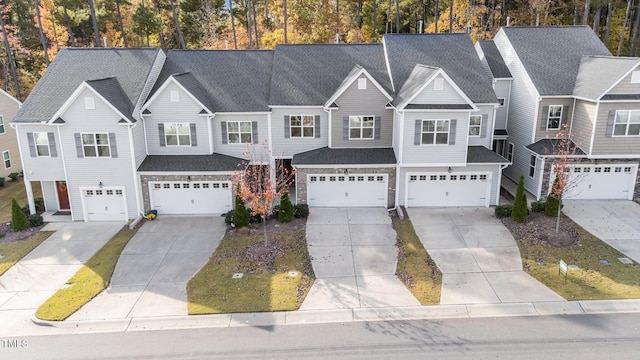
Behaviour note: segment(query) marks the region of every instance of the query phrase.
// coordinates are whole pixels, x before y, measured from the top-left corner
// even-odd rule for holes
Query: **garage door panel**
[[[123,189],[91,188],[82,188],[83,203],[87,221],[120,221],[127,220],[126,205]]]
[[[229,182],[150,182],[150,199],[151,207],[162,214],[209,214],[224,213],[232,209],[231,204],[231,200],[232,196]]]
[[[308,197],[307,201],[309,206],[328,207],[387,207],[388,176],[385,174],[363,174],[347,175],[325,174],[307,175],[307,191]]]
[[[484,173],[462,173],[454,174],[444,173],[438,174],[431,173],[427,174],[407,174],[408,178],[407,195],[407,207],[474,206],[487,206],[487,198],[489,195],[491,180],[490,174]]]
[[[570,167],[569,178],[567,187],[565,191],[564,198],[569,199],[632,199],[637,169],[635,165],[575,165]],[[550,185],[555,177],[552,171]]]

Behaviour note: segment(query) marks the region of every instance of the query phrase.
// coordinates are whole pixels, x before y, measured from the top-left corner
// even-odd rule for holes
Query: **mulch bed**
[[[543,213],[530,213],[524,223],[518,223],[514,221],[509,217],[501,219],[503,223],[512,233],[517,235],[515,239],[520,240],[529,241],[535,244],[544,244],[542,245],[558,248],[570,248],[580,245],[578,227],[572,220],[561,214],[559,230],[560,231],[556,232],[556,217],[550,217]]]
[[[9,223],[4,223],[0,225],[0,242],[6,242],[4,243],[21,241],[30,237],[41,230],[44,225],[39,226],[37,227],[29,228],[25,230],[16,232],[11,229]]]

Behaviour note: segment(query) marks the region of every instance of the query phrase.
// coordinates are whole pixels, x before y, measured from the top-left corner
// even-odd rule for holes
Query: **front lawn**
[[[6,272],[7,270],[39,245],[55,232],[51,231],[44,231],[42,232],[37,232],[26,239],[6,242],[0,238],[0,276]]]
[[[265,246],[261,223],[251,230],[245,229],[228,231],[209,261],[189,282],[187,287],[188,297],[188,314],[238,313],[243,312],[265,312],[297,310],[302,303],[315,279],[307,247],[304,228],[304,219],[295,219],[300,225],[293,224],[284,226],[280,225],[274,220],[269,221],[269,240]],[[236,273],[242,273],[242,278],[232,278]]]
[[[5,223],[11,221],[11,201],[14,197],[21,207],[27,204],[27,196],[23,180],[20,178],[16,181],[11,181],[7,178],[4,186],[0,188],[0,223]],[[34,195],[34,198],[42,197],[40,182],[32,182],[32,187]]]

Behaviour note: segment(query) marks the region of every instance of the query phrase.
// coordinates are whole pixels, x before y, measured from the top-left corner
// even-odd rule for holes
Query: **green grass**
[[[394,217],[394,226],[399,239],[399,250],[396,274],[422,305],[431,305],[439,303],[441,291],[442,275],[434,261],[430,257],[424,248],[416,233],[410,220],[399,220]]]
[[[52,231],[46,231],[42,232],[38,232],[27,239],[13,242],[0,242],[0,255],[3,255],[0,259],[0,276],[45,240],[55,232]]]
[[[570,248],[555,248],[530,241],[526,241],[516,238],[525,268],[529,268],[528,273],[567,300],[592,300],[640,298],[640,265],[624,265],[616,259],[625,256],[580,227],[578,229],[581,245]],[[570,265],[577,265],[580,270],[569,270],[566,284],[564,275],[560,275],[558,263],[561,259]],[[547,265],[536,265],[536,259],[544,259]],[[606,259],[611,265],[607,266],[601,264],[600,259]]]
[[[135,235],[137,229],[131,230],[125,227],[106,243],[79,271],[66,283],[71,286],[59,290],[36,310],[36,315],[40,320],[61,321],[67,318],[100,293],[108,286],[118,259],[122,251],[131,238]]]
[[[276,241],[281,247],[271,267],[247,257],[246,248],[264,241],[263,236],[225,236],[206,265],[188,282],[188,314],[236,313],[241,312],[265,312],[295,310],[299,308],[315,279],[307,249],[304,231],[285,231],[269,235],[269,248],[273,248]],[[233,273],[244,273],[241,279],[232,279]],[[289,271],[298,271],[298,276],[289,276]]]
[[[15,198],[18,203],[21,207],[27,204],[27,196],[23,180],[11,181],[7,178],[4,186],[0,188],[0,223],[11,222],[11,199]],[[32,182],[32,187],[34,195],[34,198],[42,197],[40,182]]]

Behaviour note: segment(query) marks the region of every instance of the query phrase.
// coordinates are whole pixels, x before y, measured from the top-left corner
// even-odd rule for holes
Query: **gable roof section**
[[[126,49],[104,48],[63,48],[56,56],[34,88],[12,122],[17,123],[48,122],[84,81],[109,77],[116,78],[122,90],[123,95],[133,104],[137,103],[156,58],[162,51],[158,49]]]
[[[510,162],[507,159],[491,150],[483,146],[468,146],[467,151],[467,163],[486,163],[505,164]]]
[[[330,99],[325,102],[324,107],[331,108],[335,105],[337,105],[335,102],[360,76],[364,74],[373,84],[388,100],[393,100],[390,94],[379,84],[377,82],[366,70],[359,65],[355,65],[351,71],[343,81],[342,83]]]
[[[483,55],[484,53],[484,58],[494,78],[512,78],[512,75],[502,57],[493,40],[479,40],[478,44],[482,50]]]
[[[361,66],[387,93],[392,94],[392,89],[386,65],[382,44],[296,44],[294,45],[277,45],[274,56],[273,71],[270,88],[269,105],[314,106],[324,105],[340,87],[343,82],[357,65]]]
[[[504,27],[500,30],[506,35],[527,72],[538,92],[542,96],[569,95],[573,94],[582,57],[586,55],[594,55],[611,56],[611,54],[589,26],[542,26],[540,27]]]
[[[479,58],[468,34],[386,34],[383,40],[395,89],[400,89],[410,76],[416,65],[420,64],[443,69],[458,87],[475,103],[497,103],[498,101],[492,86],[492,81]]]
[[[201,115],[206,115],[214,113],[208,107],[208,106],[202,103],[203,99],[210,107],[212,103],[211,97],[197,80],[190,72],[182,73],[171,75],[154,91],[152,96],[148,99],[142,107],[143,111],[143,115],[153,115],[149,109],[149,106],[155,102],[158,97],[170,84],[174,84],[186,92],[186,94],[194,100],[198,106],[202,107],[202,110],[198,113]]]
[[[424,109],[433,108],[430,106],[420,106],[423,105],[433,105],[431,104],[409,104],[416,96],[426,89],[427,86],[432,83],[435,78],[440,75],[451,85],[459,96],[466,102],[468,106],[461,104],[432,104],[434,105],[445,105],[444,108],[454,109],[465,108],[475,109],[475,105],[442,69],[418,64],[414,68],[407,80],[398,93],[398,96],[394,99],[393,104],[400,108]],[[440,108],[437,106],[434,108]]]
[[[327,147],[317,149],[295,154],[292,160],[292,165],[367,165],[394,165],[397,163],[395,154],[392,148],[360,148],[338,149],[331,149]]]
[[[117,79],[113,77],[86,81],[86,84],[102,97],[127,119],[132,122],[136,122],[136,119],[132,116],[134,109],[134,105],[124,92]]]
[[[221,50],[170,50],[160,75],[150,94],[151,98],[162,86],[170,76],[174,77],[181,85],[212,112],[255,112],[268,111],[268,97],[274,51],[268,50],[227,51]]]
[[[580,67],[577,76],[573,94],[580,97],[596,100],[603,96],[609,90],[618,83],[635,68],[640,64],[640,58],[604,56],[586,56],[581,59]]]

